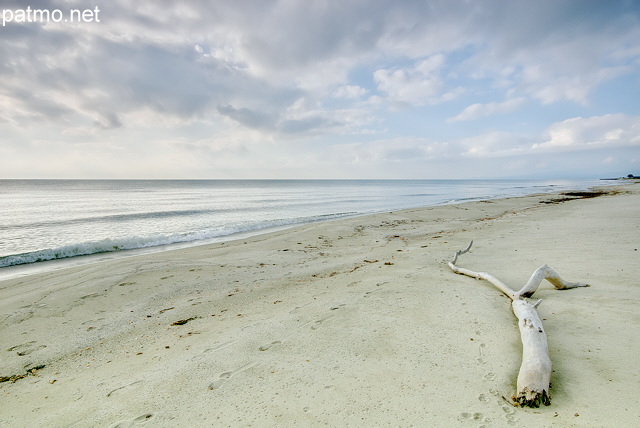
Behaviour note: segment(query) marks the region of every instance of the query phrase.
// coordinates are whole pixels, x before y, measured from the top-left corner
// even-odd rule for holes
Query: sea
[[[54,266],[47,261],[72,260],[76,263],[96,260],[96,255],[114,257],[231,240],[303,224],[404,209],[568,190],[582,190],[607,183],[599,180],[0,180],[0,280],[34,271],[16,268],[20,266]]]

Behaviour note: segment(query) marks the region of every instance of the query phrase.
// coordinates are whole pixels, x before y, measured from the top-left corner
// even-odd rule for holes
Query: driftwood
[[[578,287],[587,287],[589,284],[566,282],[552,269],[546,265],[539,268],[534,272],[529,280],[519,291],[515,291],[493,276],[484,272],[475,272],[455,265],[459,256],[468,252],[472,246],[473,240],[465,250],[457,251],[449,266],[455,273],[485,280],[492,284],[511,299],[513,311],[518,320],[523,348],[522,362],[517,380],[517,393],[514,400],[521,406],[537,407],[541,404],[550,405],[550,399],[549,388],[552,364],[548,354],[548,348],[546,335],[536,309],[541,302],[541,299],[532,304],[528,300],[534,293],[544,278],[557,289],[568,289]]]

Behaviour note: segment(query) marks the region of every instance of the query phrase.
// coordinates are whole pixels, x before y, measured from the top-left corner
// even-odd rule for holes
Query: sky
[[[323,0],[194,0],[24,1],[3,0],[0,33],[0,178],[160,178],[169,179],[310,178],[363,179],[598,178],[640,175],[640,0],[479,0],[475,1],[441,0]],[[79,11],[71,21],[71,10]]]

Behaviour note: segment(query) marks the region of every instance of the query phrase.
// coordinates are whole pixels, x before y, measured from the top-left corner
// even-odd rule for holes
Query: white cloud
[[[573,75],[559,75],[555,74],[553,69],[543,72],[533,72],[525,69],[522,82],[528,94],[539,101],[543,104],[550,104],[555,102],[567,100],[586,105],[589,103],[589,96],[596,87],[607,81],[631,71],[631,67],[625,66],[618,67],[610,67],[599,69],[588,69],[587,71],[577,72]],[[538,68],[538,66],[530,66],[526,68]]]
[[[461,155],[469,157],[495,157],[514,156],[526,154],[530,145],[531,136],[522,135],[518,135],[511,132],[499,131],[495,131],[487,133],[460,139],[457,143]]]
[[[359,86],[355,85],[342,85],[334,92],[334,96],[340,98],[355,99],[359,99],[364,97],[368,92],[368,90]]]
[[[412,68],[398,69],[378,69],[373,74],[375,80],[379,91],[386,93],[390,101],[394,103],[418,106],[435,103],[442,91],[444,87],[440,73],[445,61],[444,55],[438,54],[418,62]]]
[[[545,21],[539,14],[544,8],[535,8],[527,23],[514,19],[511,25],[521,25],[522,29],[508,28],[509,33],[497,31],[489,36],[490,51],[480,50],[475,56],[471,64],[483,78],[488,78],[500,82],[508,82],[507,86],[546,105],[562,101],[569,101],[588,106],[590,97],[598,86],[619,76],[634,72],[637,66],[638,50],[626,47],[637,46],[640,35],[637,16],[631,19],[631,15],[618,17],[611,20],[597,19],[596,10],[585,17],[585,11],[575,10],[575,16],[566,16],[561,10],[558,16],[550,14]],[[611,12],[600,10],[603,16]],[[560,18],[567,21],[553,23]],[[515,39],[522,44],[513,44]],[[531,8],[532,3],[523,9]],[[570,8],[563,12],[569,14]],[[511,33],[511,37],[504,36]],[[528,34],[528,39],[523,39]]]
[[[609,114],[607,115],[584,118],[580,117],[568,119],[551,125],[546,132],[546,140],[532,145],[532,149],[538,151],[569,151],[606,148],[612,149],[621,147],[640,146],[640,117],[621,114]]]
[[[526,98],[518,97],[499,102],[494,102],[483,104],[479,103],[473,104],[467,107],[458,115],[447,120],[450,122],[455,122],[460,121],[473,120],[498,114],[502,114],[512,112],[522,107],[527,102]]]
[[[448,143],[435,141],[425,138],[396,138],[392,139],[383,139],[366,142],[359,142],[340,145],[336,145],[332,148],[335,157],[354,164],[365,164],[382,165],[388,162],[395,163],[402,163],[406,161],[417,162],[434,160],[440,158],[445,158],[451,155],[451,147]]]
[[[555,123],[549,126],[541,136],[534,136],[501,131],[496,131],[465,138],[452,142],[452,145],[461,156],[479,158],[529,156],[548,153],[573,152],[588,150],[610,150],[631,148],[640,146],[640,117],[616,114],[584,118],[578,117]],[[611,163],[615,156],[608,155],[606,163]]]

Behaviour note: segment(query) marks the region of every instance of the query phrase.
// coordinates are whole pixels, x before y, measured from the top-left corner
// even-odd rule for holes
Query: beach
[[[595,197],[547,194],[405,210],[305,225],[245,239],[104,261],[0,281],[0,375],[8,379],[0,384],[0,427],[255,426],[510,427],[618,427],[640,425],[640,374],[635,367],[640,348],[640,250],[640,184],[602,187],[603,195]],[[545,325],[553,368],[550,406],[533,409],[515,407],[512,402],[521,354],[520,336],[509,300],[489,283],[454,274],[446,264],[457,250],[465,248],[472,239],[475,246],[457,262],[461,266],[490,273],[517,290],[540,265],[548,264],[566,280],[590,283],[591,287],[558,291],[545,281],[533,297],[543,299],[538,311]]]

